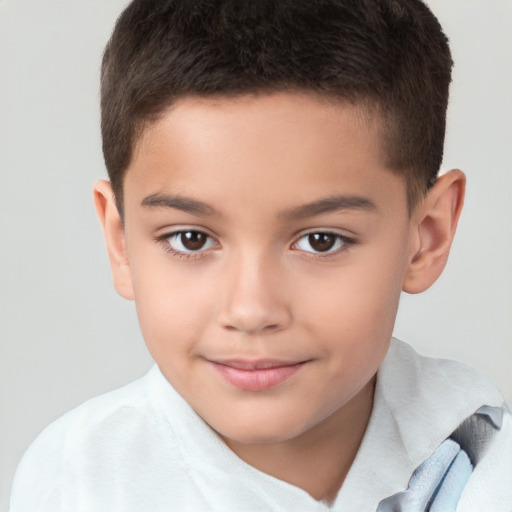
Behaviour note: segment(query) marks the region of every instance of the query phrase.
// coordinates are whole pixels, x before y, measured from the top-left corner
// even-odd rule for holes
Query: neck
[[[234,453],[247,463],[261,471],[303,489],[316,499],[330,502],[334,500],[349,470],[356,455],[368,423],[372,409],[375,384],[374,377],[361,391],[346,404],[319,424],[298,436],[292,439],[276,443],[243,443],[227,439],[223,439]]]

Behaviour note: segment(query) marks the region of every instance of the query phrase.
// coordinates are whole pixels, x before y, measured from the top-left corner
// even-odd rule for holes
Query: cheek
[[[309,287],[307,283],[302,284],[303,289],[312,290],[304,296],[303,315],[309,317],[314,324],[322,326],[326,330],[340,330],[344,332],[373,330],[374,328],[387,327],[393,322],[400,295],[400,281],[397,277],[386,275],[386,271],[383,267],[377,271],[370,270],[366,267],[360,271],[354,268],[337,270],[331,273],[322,280],[316,279]]]
[[[361,287],[361,280],[371,280],[366,272],[363,276],[353,272],[348,277],[331,283],[323,290],[317,289],[316,299],[311,296],[307,326],[309,331],[327,362],[327,373],[330,377],[327,393],[331,393],[332,403],[338,404],[341,396],[348,400],[353,396],[375,375],[387,352],[392,334],[400,292],[396,282],[382,281],[376,277]]]
[[[322,336],[319,340],[326,352],[335,351],[341,358],[362,364],[362,360],[370,361],[374,359],[377,367],[380,362],[379,358],[384,356],[387,345],[391,337],[401,292],[401,284],[405,260],[400,252],[393,253],[393,249],[388,247],[354,253],[344,266],[326,272],[324,276],[312,276],[309,283],[301,282],[301,288],[310,290],[301,313],[310,332],[321,332]]]
[[[174,353],[190,353],[210,320],[214,298],[215,287],[205,281],[205,277],[185,266],[171,265],[165,262],[159,265],[153,261],[151,265],[139,265],[134,280],[135,301],[141,330],[147,346],[155,360],[170,359]]]

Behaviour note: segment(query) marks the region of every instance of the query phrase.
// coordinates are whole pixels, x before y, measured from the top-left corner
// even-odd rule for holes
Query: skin
[[[305,94],[276,94],[230,98],[184,98],[145,131],[136,148],[124,182],[124,226],[117,211],[108,181],[95,184],[96,209],[104,228],[116,289],[124,298],[135,300],[142,332],[150,352],[166,378],[239,457],[256,468],[308,491],[315,499],[333,500],[355,457],[372,410],[375,375],[387,351],[402,290],[417,294],[430,286],[443,270],[463,202],[465,176],[457,170],[444,174],[410,216],[407,207],[405,185],[401,178],[385,167],[378,123],[356,106],[327,101]],[[252,362],[270,359],[287,365],[301,363],[289,378],[272,387],[258,390],[241,389],[221,375],[218,363],[233,359]],[[202,248],[187,252],[181,232],[204,233]],[[315,244],[310,234],[331,234],[332,249]]]

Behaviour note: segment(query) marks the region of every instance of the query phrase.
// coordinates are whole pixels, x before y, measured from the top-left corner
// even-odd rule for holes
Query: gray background
[[[104,176],[98,125],[98,82],[101,51],[125,0],[0,0],[0,510],[6,509],[14,467],[31,440],[49,422],[87,398],[116,387],[144,373],[151,364],[139,332],[133,305],[115,296],[101,233],[93,212],[91,188],[94,181]],[[512,71],[511,50],[512,2],[508,0],[430,0],[431,5],[449,35],[456,64],[449,117],[444,168],[461,167],[468,176],[467,201],[446,273],[432,289],[420,296],[403,296],[395,333],[425,353],[463,360],[493,378],[512,401],[512,172]]]

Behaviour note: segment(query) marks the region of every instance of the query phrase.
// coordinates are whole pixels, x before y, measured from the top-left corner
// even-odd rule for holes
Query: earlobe
[[[114,195],[110,183],[104,180],[100,180],[95,184],[93,188],[95,209],[103,229],[112,272],[114,286],[119,294],[124,298],[128,300],[133,300],[134,296],[130,268],[126,250],[126,245],[125,234],[123,224],[115,202]]]
[[[465,185],[465,175],[459,170],[453,170],[441,176],[430,190],[422,203],[417,207],[412,219],[412,236],[411,253],[409,257],[409,263],[403,283],[403,291],[410,293],[419,293],[426,290],[438,279],[446,264],[464,201]]]

